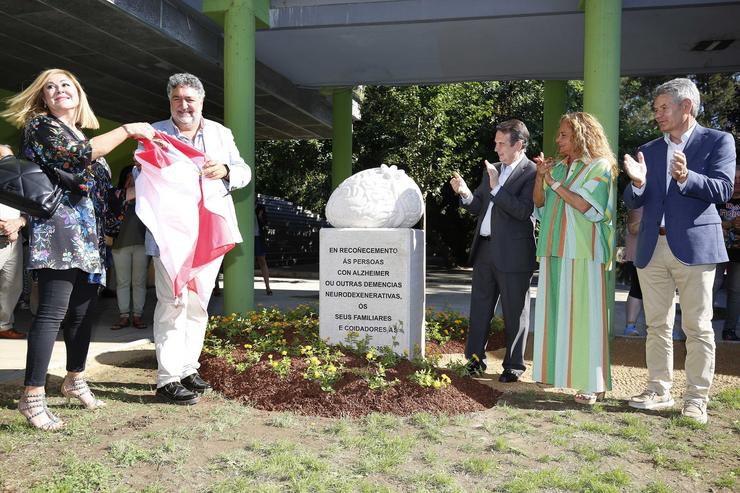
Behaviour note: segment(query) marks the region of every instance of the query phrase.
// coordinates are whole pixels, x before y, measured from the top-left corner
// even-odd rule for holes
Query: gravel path
[[[616,399],[628,399],[644,390],[647,377],[647,370],[645,366],[645,339],[617,337],[612,340],[611,350],[613,390],[606,396]],[[498,376],[501,371],[504,354],[504,348],[487,354],[488,371],[480,380],[499,390],[514,392],[553,392],[574,393],[576,389],[557,389],[533,382],[531,370],[533,339],[530,335],[525,356],[527,365],[527,369],[518,383],[503,384],[498,382]],[[740,388],[740,343],[718,343],[715,364],[715,377],[710,393],[714,394],[726,388]],[[676,401],[680,401],[684,391],[686,382],[684,363],[686,351],[684,342],[676,341],[674,345],[674,383],[672,394]],[[445,355],[443,362],[453,359],[461,359],[463,355]]]

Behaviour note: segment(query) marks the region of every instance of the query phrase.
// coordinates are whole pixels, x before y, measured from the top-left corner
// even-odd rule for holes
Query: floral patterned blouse
[[[103,230],[108,190],[112,187],[110,169],[103,158],[92,161],[92,148],[88,139],[79,137],[63,123],[52,116],[38,115],[27,122],[24,128],[21,148],[25,158],[35,162],[43,167],[58,168],[72,174],[80,184],[78,190],[66,190],[59,207],[50,219],[30,217],[29,270],[46,268],[61,270],[77,268],[90,274],[89,279],[91,283],[104,284],[105,262],[105,247]]]

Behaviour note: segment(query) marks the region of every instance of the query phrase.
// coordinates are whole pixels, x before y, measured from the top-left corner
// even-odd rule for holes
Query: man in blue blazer
[[[682,311],[682,327],[687,337],[685,366],[687,381],[682,414],[704,424],[707,420],[706,406],[714,372],[715,337],[712,326],[712,288],[716,263],[728,261],[723,238],[721,223],[715,204],[726,202],[732,194],[736,162],[735,145],[731,134],[701,127],[696,121],[700,103],[700,94],[690,79],[678,78],[665,83],[656,89],[653,106],[656,121],[664,136],[641,146],[636,160],[627,154],[624,158],[624,168],[632,183],[625,189],[623,197],[628,208],[643,207],[635,264],[643,292],[644,308],[648,330],[646,345],[646,358],[648,369],[647,390],[629,400],[630,406],[641,409],[662,409],[674,406],[670,391],[673,376],[672,331],[675,314],[674,293],[678,289]]]

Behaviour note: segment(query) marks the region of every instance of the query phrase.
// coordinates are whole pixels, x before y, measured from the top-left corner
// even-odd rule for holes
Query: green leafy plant
[[[307,367],[303,374],[303,378],[309,380],[314,381],[318,383],[322,391],[327,392],[334,392],[334,384],[341,379],[345,368],[339,363],[344,354],[339,350],[332,351],[329,347],[324,347],[316,348],[312,346],[302,346],[299,351],[306,359]]]
[[[449,386],[451,382],[451,380],[448,375],[443,373],[439,376],[434,370],[428,369],[419,369],[414,374],[409,377],[412,381],[423,387],[433,388],[436,390],[443,389]]]
[[[282,352],[283,357],[280,359],[274,359],[272,354],[268,355],[268,360],[271,368],[274,372],[278,374],[281,379],[284,379],[290,373],[291,369],[292,362],[291,358],[287,354],[287,350]]]

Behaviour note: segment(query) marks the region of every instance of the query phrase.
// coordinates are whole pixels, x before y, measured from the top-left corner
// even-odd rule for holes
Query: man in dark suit
[[[687,337],[685,366],[687,381],[682,414],[701,423],[706,423],[708,395],[714,372],[715,339],[712,324],[712,289],[716,263],[727,261],[720,218],[715,205],[726,202],[732,194],[736,159],[735,147],[732,135],[702,127],[695,122],[701,102],[699,92],[692,80],[680,78],[664,83],[656,89],[653,106],[656,121],[664,136],[643,145],[639,150],[636,160],[627,154],[624,158],[624,167],[633,184],[625,189],[623,197],[628,208],[644,207],[637,245],[635,263],[643,293],[644,309],[647,323],[646,360],[648,368],[647,390],[629,400],[629,406],[641,409],[664,409],[675,405],[670,393],[673,373],[672,327],[675,315],[674,292],[678,288],[682,312],[682,327]]]
[[[507,120],[496,127],[495,146],[500,162],[491,165],[487,160],[480,185],[472,193],[457,172],[450,182],[453,189],[461,198],[461,205],[470,212],[478,216],[477,224],[470,251],[470,260],[473,270],[470,310],[470,326],[465,352],[468,362],[468,370],[472,375],[485,372],[485,348],[496,304],[501,299],[506,339],[506,353],[503,363],[504,370],[498,380],[502,382],[516,382],[525,369],[524,354],[529,324],[528,316],[522,317],[524,306],[529,304],[529,285],[535,265],[535,249],[533,209],[533,189],[537,166],[525,156],[530,133],[520,120]]]

